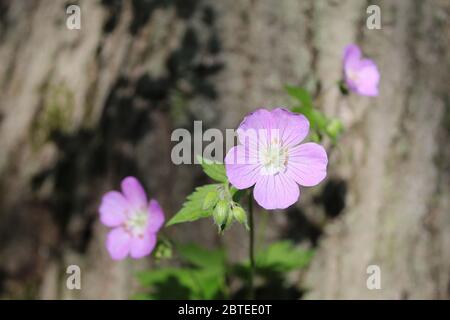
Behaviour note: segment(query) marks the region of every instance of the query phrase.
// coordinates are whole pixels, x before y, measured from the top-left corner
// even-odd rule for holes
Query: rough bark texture
[[[310,298],[449,298],[450,262],[449,152],[445,146],[448,142],[448,94],[449,76],[443,65],[449,63],[449,6],[443,1],[416,2],[412,1],[382,2],[383,32],[366,30],[358,35],[367,51],[371,53],[380,66],[382,76],[380,97],[376,99],[350,99],[346,105],[330,94],[326,108],[335,106],[336,113],[355,117],[347,125],[348,133],[341,143],[342,148],[331,162],[336,174],[347,182],[346,206],[341,218],[327,226],[318,254],[311,267],[309,285],[312,289]],[[339,70],[327,64],[328,53],[320,48],[333,40],[334,35],[318,23],[317,35],[322,42],[318,49],[318,71],[321,79]],[[342,12],[331,8],[317,6],[321,19],[332,25],[345,14],[357,16],[362,9],[357,7],[340,8]],[[368,290],[365,284],[367,279],[366,268],[373,263],[381,268],[382,290]]]
[[[104,249],[105,228],[98,223],[96,210],[102,193],[116,187],[123,176],[133,174],[141,178],[150,194],[158,198],[169,216],[178,210],[185,196],[196,185],[206,181],[198,167],[173,165],[170,160],[170,133],[177,127],[192,128],[193,119],[202,119],[204,127],[234,128],[245,114],[257,107],[282,105],[288,102],[282,88],[285,83],[300,84],[316,91],[319,108],[344,120],[346,131],[338,148],[330,148],[329,178],[320,189],[304,189],[301,202],[286,213],[276,213],[269,217],[272,228],[265,234],[266,239],[291,237],[300,243],[307,238],[317,248],[317,254],[306,278],[309,298],[448,298],[450,282],[450,187],[448,142],[450,132],[449,79],[450,7],[447,1],[381,1],[382,30],[367,30],[365,24],[367,3],[363,1],[231,0],[77,1],[82,10],[82,28],[78,31],[65,28],[66,3],[47,0],[25,1],[0,1],[0,297],[39,298],[128,298],[134,290],[133,271],[149,265],[143,261],[112,263]],[[341,95],[335,85],[341,74],[342,49],[350,42],[357,42],[378,64],[382,75],[380,96],[375,99]],[[166,233],[183,241],[195,240],[214,245],[220,241],[208,220],[171,228]],[[246,251],[246,235],[241,228],[234,228],[224,237],[232,259],[242,258]],[[65,290],[65,267],[71,264],[81,265],[83,275],[83,291]],[[380,265],[382,273],[382,290],[368,290],[366,268],[372,264]]]

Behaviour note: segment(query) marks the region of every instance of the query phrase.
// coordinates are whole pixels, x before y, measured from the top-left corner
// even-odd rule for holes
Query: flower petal
[[[254,197],[258,204],[262,207],[269,210],[276,209],[284,209],[290,206],[296,202],[300,195],[299,187],[294,180],[289,177],[284,173],[279,173],[275,175],[260,176],[254,188]]]
[[[112,191],[107,193],[103,196],[101,204],[99,208],[100,216],[100,221],[105,225],[109,227],[114,227],[118,226],[123,223],[126,218],[126,213],[128,209],[128,203],[121,193],[116,191]]]
[[[303,186],[314,186],[321,182],[326,176],[326,172],[328,160],[326,152],[322,146],[315,143],[305,143],[293,148],[289,152],[289,159],[286,174],[293,179],[299,184]]]
[[[137,259],[141,258],[150,254],[153,250],[156,244],[157,240],[156,234],[148,232],[141,237],[136,237],[132,238],[131,243],[131,247],[130,254],[132,258]]]
[[[378,69],[376,65],[372,60],[368,59],[363,59],[360,63],[358,70],[359,80],[357,83],[357,89],[359,94],[369,96],[378,96],[378,86],[380,75]]]
[[[378,84],[380,77],[378,69],[374,61],[370,59],[362,59],[362,54],[360,48],[355,45],[350,45],[345,48],[343,61],[345,78],[345,82],[350,90],[364,96],[374,96],[378,95]]]
[[[270,111],[266,109],[260,108],[248,114],[243,120],[239,126],[239,128],[244,130],[251,129],[270,129],[270,124],[272,117],[271,113]]]
[[[153,199],[151,199],[149,204],[149,208],[148,211],[149,215],[148,230],[153,233],[157,233],[164,223],[165,219],[163,210],[162,209],[157,201]]]
[[[147,207],[147,197],[145,192],[142,186],[139,182],[135,177],[127,177],[122,180],[121,187],[122,187],[122,191],[131,206],[136,209],[143,209]]]
[[[107,240],[106,245],[108,251],[112,259],[117,260],[122,260],[127,256],[130,251],[131,241],[131,236],[121,227],[117,227],[109,232],[107,236]]]
[[[243,189],[248,188],[255,184],[257,180],[260,170],[261,165],[257,161],[257,155],[254,154],[254,152],[249,152],[249,147],[245,148],[242,144],[232,148],[228,152],[224,160],[225,164],[226,172],[228,178],[231,184],[238,189]]]
[[[345,69],[351,69],[356,68],[361,57],[361,52],[360,48],[356,45],[355,44],[351,44],[345,47],[344,51],[343,64]]]
[[[257,149],[259,144],[266,144],[268,139],[268,135],[271,129],[272,120],[272,116],[270,111],[265,109],[257,109],[257,110],[247,115],[238,127],[237,132],[238,137],[241,144],[253,149]]]
[[[275,123],[275,127],[279,129],[282,143],[285,146],[293,146],[301,143],[308,134],[310,125],[308,120],[304,115],[291,112],[283,108],[277,108],[272,111],[272,113]]]
[[[278,137],[283,141],[283,145],[290,146],[298,144],[307,136],[309,129],[309,122],[304,115],[291,112],[283,108],[277,108],[272,111],[269,111],[265,109],[259,109],[245,117],[237,131],[240,143],[251,149],[258,149],[262,145],[266,145],[271,142],[271,138]]]

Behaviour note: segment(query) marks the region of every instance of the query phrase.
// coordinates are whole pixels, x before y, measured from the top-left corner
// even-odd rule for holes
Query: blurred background
[[[304,87],[313,92],[318,109],[341,120],[346,130],[335,147],[325,141],[329,154],[329,175],[319,187],[303,189],[301,201],[286,211],[265,213],[257,207],[256,224],[267,226],[258,233],[258,245],[280,239],[289,239],[297,246],[315,250],[310,266],[288,279],[300,298],[313,299],[387,298],[392,299],[447,299],[450,295],[450,52],[450,3],[446,0],[415,1],[249,0],[105,0],[101,1],[1,0],[0,5],[0,298],[37,299],[99,298],[127,299],[137,291],[135,271],[155,267],[153,260],[112,262],[104,246],[107,229],[99,223],[97,210],[103,193],[118,188],[122,178],[133,174],[141,180],[150,196],[158,199],[169,218],[175,214],[194,187],[209,181],[198,166],[171,164],[171,131],[181,127],[192,130],[194,120],[203,120],[203,128],[236,128],[244,115],[259,107],[290,106],[291,100],[282,87],[288,84]],[[380,94],[377,98],[342,95],[336,83],[341,79],[343,48],[350,43],[357,43],[378,65],[381,73]],[[182,243],[193,242],[211,248],[224,244],[233,262],[247,257],[248,235],[241,225],[235,225],[221,238],[210,219],[166,228],[166,235]],[[73,263],[82,268],[82,291],[66,289],[66,268]],[[81,30],[68,30],[66,8],[71,3],[81,7]],[[368,5],[380,5],[382,29],[369,30],[366,26]],[[367,266],[378,265],[381,270],[381,290],[367,290]]]

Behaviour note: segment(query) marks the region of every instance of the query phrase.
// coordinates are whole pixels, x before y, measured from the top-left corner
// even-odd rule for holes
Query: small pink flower
[[[345,81],[348,88],[355,93],[366,96],[378,96],[378,84],[380,79],[380,75],[377,66],[373,60],[362,58],[361,49],[356,45],[352,44],[347,46],[344,51],[343,65]]]
[[[306,186],[314,186],[321,182],[326,176],[326,171],[328,160],[325,148],[315,143],[308,143],[300,144],[307,135],[309,130],[309,122],[303,115],[290,112],[282,108],[278,108],[272,111],[264,109],[259,109],[245,117],[237,131],[240,144],[230,149],[225,158],[226,173],[231,184],[238,189],[245,189],[254,186],[254,197],[258,204],[266,209],[284,209],[295,203],[300,195],[299,185]]]
[[[107,237],[106,247],[113,260],[121,260],[125,258],[129,255],[133,258],[137,259],[149,255],[155,247],[157,239],[157,233],[162,226],[165,220],[163,211],[156,200],[152,200],[148,201],[146,194],[142,186],[136,178],[132,177],[126,177],[121,184],[122,193],[115,191],[110,191],[103,196],[99,210],[101,222],[106,226],[114,228],[109,233]]]

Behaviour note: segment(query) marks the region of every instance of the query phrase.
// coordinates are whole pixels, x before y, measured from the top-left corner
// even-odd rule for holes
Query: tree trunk
[[[170,134],[177,127],[193,128],[193,120],[203,120],[203,127],[235,128],[244,115],[258,107],[286,105],[289,101],[282,89],[284,84],[299,84],[317,92],[318,108],[343,120],[346,130],[337,148],[330,146],[329,177],[321,188],[303,190],[301,201],[286,214],[278,213],[269,215],[271,227],[264,236],[266,240],[290,237],[299,242],[309,240],[318,250],[307,276],[308,298],[448,298],[450,279],[449,152],[447,147],[450,131],[448,89],[449,35],[450,7],[447,1],[381,1],[382,30],[368,30],[365,26],[367,1],[231,0],[194,0],[78,1],[82,14],[80,31],[66,29],[66,4],[48,0],[30,1],[0,1],[0,292],[0,297],[59,298],[129,298],[135,291],[134,271],[150,266],[147,261],[112,262],[103,246],[107,229],[99,224],[97,210],[102,193],[117,187],[124,176],[135,175],[141,179],[150,195],[160,201],[168,217],[175,213],[194,186],[207,181],[198,167],[172,165]],[[342,48],[355,41],[380,66],[381,78],[380,97],[374,98],[341,95],[336,85],[341,76]],[[182,241],[198,241],[213,246],[221,241],[209,220],[168,228],[168,235]],[[247,236],[242,228],[234,227],[223,237],[233,260],[245,257]],[[82,291],[66,290],[66,266],[78,264],[82,271]],[[366,268],[373,263],[381,268],[382,290],[368,290]]]
[[[381,6],[383,30],[365,30],[357,36],[381,68],[381,95],[376,99],[350,99],[344,102],[331,93],[325,96],[326,106],[341,116],[348,115],[347,134],[340,143],[341,149],[333,155],[330,166],[334,175],[345,181],[348,188],[341,217],[326,227],[325,235],[309,273],[310,298],[341,298],[438,299],[449,298],[450,278],[450,200],[449,152],[447,146],[449,139],[449,116],[448,87],[450,78],[444,64],[450,61],[449,48],[449,4],[442,1],[384,1]],[[321,78],[338,72],[337,67],[330,65],[328,56],[329,44],[336,41],[332,32],[338,28],[325,28],[318,23],[317,35],[319,40],[318,71]],[[320,19],[331,26],[341,20],[343,15],[357,15],[364,9],[359,7],[335,8],[317,6]],[[366,280],[369,276],[366,272],[368,265],[378,265],[381,270],[381,290],[368,290]],[[340,28],[338,33],[347,33]]]

